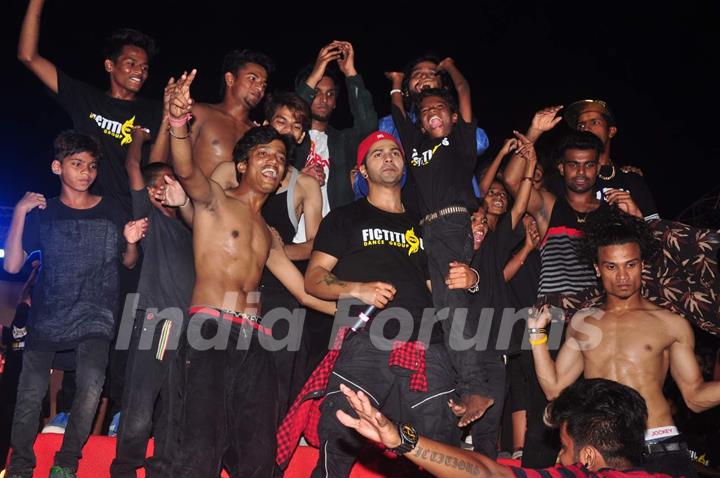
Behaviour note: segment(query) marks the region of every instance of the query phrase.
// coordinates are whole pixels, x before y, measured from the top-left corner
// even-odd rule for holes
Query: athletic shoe
[[[110,437],[116,437],[118,432],[120,416],[120,412],[117,412],[113,417],[113,418],[109,426],[107,435]]]
[[[42,430],[42,433],[49,433],[64,434],[69,418],[69,414],[64,412],[60,412],[51,419],[48,423]]]
[[[76,478],[76,472],[70,468],[57,466],[53,466],[50,470],[49,478]]]

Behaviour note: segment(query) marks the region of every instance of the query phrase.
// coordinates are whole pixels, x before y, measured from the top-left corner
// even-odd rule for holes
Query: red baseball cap
[[[357,165],[358,167],[363,164],[366,156],[373,145],[377,142],[383,140],[389,140],[393,141],[404,155],[403,149],[401,143],[391,134],[380,131],[375,131],[369,135],[359,144],[357,154]]]

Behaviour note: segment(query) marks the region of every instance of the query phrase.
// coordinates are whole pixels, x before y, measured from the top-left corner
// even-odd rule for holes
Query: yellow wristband
[[[536,340],[529,339],[529,343],[533,346],[536,345],[540,345],[544,344],[548,342],[548,336],[544,334],[543,338]]]

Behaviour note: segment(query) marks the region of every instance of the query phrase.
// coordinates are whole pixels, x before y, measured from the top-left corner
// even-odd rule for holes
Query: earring
[[[366,174],[361,175],[363,176],[363,178],[367,179],[368,177],[368,175]]]

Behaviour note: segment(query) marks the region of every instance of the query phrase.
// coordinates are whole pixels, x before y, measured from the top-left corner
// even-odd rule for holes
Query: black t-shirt
[[[98,175],[91,188],[92,193],[108,197],[112,197],[120,201],[125,210],[130,215],[131,207],[130,190],[125,165],[126,149],[132,141],[131,134],[133,127],[139,125],[150,129],[153,136],[157,135],[162,118],[162,104],[157,101],[140,98],[131,101],[112,98],[100,90],[70,77],[58,69],[58,89],[57,100],[71,117],[74,129],[82,133],[91,135],[98,139],[101,145],[102,157],[98,165]]]
[[[407,213],[388,213],[373,206],[364,198],[355,202],[332,210],[322,221],[314,242],[314,249],[336,257],[338,261],[332,272],[341,280],[363,282],[381,281],[392,284],[398,292],[386,308],[401,308],[407,310],[413,319],[413,331],[409,340],[417,339],[424,309],[432,307],[432,298],[426,282],[428,278],[427,261],[416,218]],[[407,320],[407,316],[393,314],[398,320],[388,320],[384,328],[384,336],[390,339],[395,337],[399,330],[399,321]],[[442,340],[442,330],[434,326],[430,342]],[[367,306],[351,307],[351,314],[356,315]],[[383,312],[383,317],[389,317],[385,311],[380,311],[375,316]]]
[[[505,266],[518,242],[524,240],[525,231],[521,221],[513,231],[512,227],[511,214],[507,212],[499,221],[494,232],[489,230],[479,249],[475,254],[470,265],[477,270],[480,276],[479,289],[475,294],[470,294],[469,314],[482,320],[492,320],[487,350],[496,350],[504,309],[514,307],[508,285],[505,281],[503,273]],[[493,313],[483,313],[483,309],[493,309]],[[511,332],[503,330],[503,335]]]
[[[17,382],[22,366],[22,353],[24,349],[27,332],[26,324],[30,308],[29,304],[24,302],[17,305],[14,318],[10,326],[2,328],[2,343],[5,349],[5,362],[2,377],[3,384],[8,384],[13,381]]]
[[[155,308],[159,310],[169,307],[177,307],[185,310],[189,307],[195,279],[193,255],[192,233],[180,219],[169,218],[151,204],[147,189],[132,191],[133,215],[135,219],[148,217],[148,230],[141,242],[144,255],[138,288],[140,309]]]
[[[23,248],[28,254],[33,251],[41,251],[42,267],[32,294],[32,306],[28,323],[27,350],[64,350],[73,348],[81,341],[92,338],[111,340],[114,334],[114,315],[118,308],[118,273],[126,243],[123,234],[123,228],[129,218],[116,200],[110,197],[103,197],[97,205],[88,209],[74,209],[64,205],[57,196],[48,200],[46,210],[35,209],[28,214],[22,238]]]
[[[608,189],[619,189],[630,193],[646,220],[659,218],[657,208],[652,194],[643,176],[633,172],[622,172],[619,166],[615,165],[615,175],[609,179],[603,179],[599,176],[610,177],[612,174],[612,166],[605,165],[600,168],[599,174],[596,178],[595,189],[597,199],[605,202],[605,195]],[[545,183],[545,188],[547,189],[558,197],[565,195],[565,186],[563,177],[557,172],[549,177]]]
[[[402,115],[399,109],[393,106],[392,111],[393,119],[397,127],[405,153],[407,165],[415,181],[418,193],[420,214],[425,215],[452,205],[460,205],[473,209],[478,206],[472,187],[472,179],[477,160],[476,137],[476,122],[466,123],[460,117],[447,137],[436,139],[422,133],[418,125]]]

